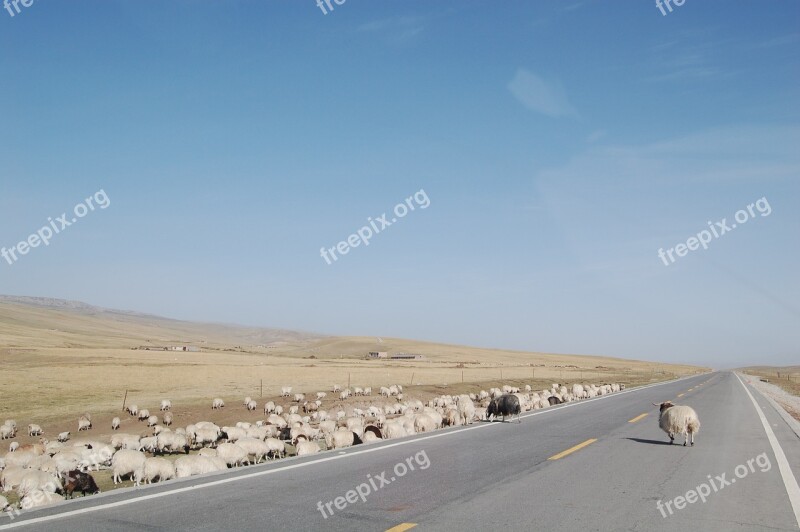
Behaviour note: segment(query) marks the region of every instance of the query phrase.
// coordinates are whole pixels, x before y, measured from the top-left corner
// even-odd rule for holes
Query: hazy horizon
[[[128,0],[89,0],[80,4],[35,2],[13,17],[0,8],[0,64],[6,96],[0,100],[0,247],[7,250],[50,226],[49,243],[0,260],[0,294],[66,299],[178,319],[289,329],[341,336],[383,336],[514,350],[613,356],[727,368],[751,365],[788,365],[800,361],[800,280],[797,273],[800,218],[799,2],[688,2],[663,16],[653,2],[518,3],[512,6],[473,1],[383,3],[349,0],[324,15],[313,0],[286,2],[229,1],[223,4],[173,0],[150,7]],[[705,230],[708,250],[676,251]],[[368,244],[343,243],[366,227],[372,234]],[[76,220],[57,234],[54,225],[63,212]],[[378,232],[381,214],[395,222]],[[724,218],[729,230],[711,237]],[[76,217],[75,205],[93,201]],[[731,228],[739,211],[748,218]]]

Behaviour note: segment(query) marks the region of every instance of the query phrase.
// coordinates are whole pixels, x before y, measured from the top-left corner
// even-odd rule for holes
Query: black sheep
[[[77,470],[72,470],[65,474],[65,491],[68,498],[72,498],[73,492],[80,491],[84,497],[88,491],[90,494],[96,494],[100,492],[92,476]]]
[[[491,421],[491,416],[502,416],[504,422],[506,416],[510,416],[513,420],[513,415],[516,415],[520,424],[522,419],[520,418],[521,410],[519,399],[516,395],[507,394],[492,400],[487,409],[487,419]]]

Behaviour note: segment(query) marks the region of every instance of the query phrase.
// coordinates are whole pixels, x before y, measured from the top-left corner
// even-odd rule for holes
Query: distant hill
[[[312,341],[322,339],[324,335],[280,329],[248,327],[222,324],[189,322],[136,312],[108,309],[81,302],[50,298],[0,295],[0,347],[105,347],[109,348],[132,347],[140,345],[175,345],[186,344],[211,347],[244,346],[302,346]]]
[[[274,357],[293,363],[305,359],[362,361],[369,351],[385,351],[391,354],[405,353],[422,355],[422,359],[415,364],[444,364],[461,367],[498,366],[521,366],[592,370],[633,369],[649,368],[654,371],[691,372],[699,368],[678,364],[663,364],[604,356],[542,353],[456,345],[409,339],[364,337],[335,337],[291,330],[181,321],[137,312],[107,309],[80,302],[57,299],[0,295],[0,355],[15,349],[49,353],[54,349],[128,350],[140,347],[193,346],[209,352],[235,352]]]

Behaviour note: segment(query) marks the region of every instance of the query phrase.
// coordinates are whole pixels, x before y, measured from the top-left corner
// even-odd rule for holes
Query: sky
[[[295,329],[329,334],[395,337],[520,350],[605,355],[726,367],[800,364],[800,148],[800,1],[687,0],[670,11],[646,0],[537,2],[347,0],[322,9],[312,0],[36,1],[0,12],[0,240],[10,258],[0,258],[0,294],[61,298],[182,319]]]

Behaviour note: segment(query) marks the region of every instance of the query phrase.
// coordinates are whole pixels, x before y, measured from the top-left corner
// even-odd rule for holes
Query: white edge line
[[[271,474],[362,454],[379,451],[398,446],[411,444],[426,440],[462,433],[466,431],[496,426],[503,426],[503,423],[483,423],[478,425],[398,442],[339,455],[334,455],[305,462],[228,478],[127,499],[115,502],[25,520],[0,526],[0,530],[4,530],[71,517],[78,515],[124,506],[148,500],[191,491]],[[555,408],[549,408],[529,413],[521,417],[527,418],[548,413],[562,411],[570,407],[582,405],[604,399],[608,399],[654,387],[672,383],[706,374],[695,374],[668,381],[650,384],[590,399],[566,403]]]
[[[762,410],[745,384],[736,372],[734,374],[751,400],[761,421],[778,464],[779,470],[797,522],[800,527],[800,489],[783,450]]]

